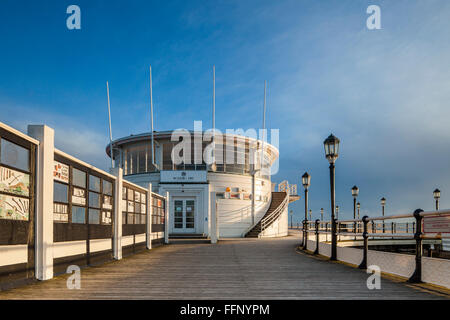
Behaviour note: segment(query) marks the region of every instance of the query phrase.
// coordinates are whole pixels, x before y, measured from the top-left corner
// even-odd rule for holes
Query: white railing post
[[[215,192],[211,192],[211,214],[212,212],[211,219],[211,231],[210,240],[212,244],[213,244],[217,243],[218,239],[218,218],[217,205]]]
[[[150,182],[148,185],[148,189],[147,194],[148,192],[146,211],[147,209],[146,230],[146,235],[147,233],[146,239],[146,243],[147,249],[152,249],[152,214],[153,216],[152,207],[152,185]]]
[[[47,280],[53,278],[53,187],[54,145],[54,130],[48,126],[42,125],[28,125],[28,135],[40,141],[37,152],[36,167],[36,209],[35,213],[36,229],[35,248],[36,258],[35,271],[37,280]]]
[[[117,167],[110,169],[110,173],[116,176],[115,186],[114,203],[114,214],[113,212],[114,217],[113,221],[114,225],[113,246],[113,253],[114,259],[118,260],[122,259],[122,226],[123,224],[122,219],[122,215],[123,207],[122,209],[123,173],[123,169]]]
[[[166,199],[165,208],[165,232],[164,234],[165,244],[169,244],[169,222],[170,224],[169,217],[170,213],[169,208],[169,192],[166,192],[166,194],[165,201]]]

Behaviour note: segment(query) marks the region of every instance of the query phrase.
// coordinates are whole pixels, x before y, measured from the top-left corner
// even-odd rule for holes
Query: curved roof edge
[[[148,132],[135,135],[131,134],[132,135],[113,140],[112,143],[114,146],[118,146],[133,142],[136,142],[151,139],[151,132]],[[170,131],[155,131],[153,132],[155,140],[160,139],[166,138],[170,138],[174,130]],[[248,139],[252,141],[261,143],[264,141],[246,136],[235,134],[220,133],[220,135],[225,136],[232,136],[238,138],[242,140]],[[278,158],[279,156],[279,151],[276,147],[269,143],[270,142],[265,141],[264,143],[265,147],[270,147],[271,151],[275,153]],[[106,147],[106,153],[110,158],[110,144],[108,143]],[[195,132],[192,130],[185,130],[193,134]],[[202,131],[202,134],[206,132]]]

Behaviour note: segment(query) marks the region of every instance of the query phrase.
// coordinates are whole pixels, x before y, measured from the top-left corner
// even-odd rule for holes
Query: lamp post
[[[323,218],[324,210],[325,209],[321,208],[321,221],[323,221]]]
[[[312,211],[310,208],[309,213],[309,220],[312,221]]]
[[[360,217],[360,202],[357,202],[357,218],[359,221]],[[358,232],[360,232],[360,222],[358,222]]]
[[[355,221],[356,217],[356,199],[359,193],[359,189],[355,184],[351,190],[353,198],[353,218]],[[354,226],[354,233],[356,233],[356,222],[353,222]]]
[[[291,208],[290,212],[291,220],[291,230],[293,227],[293,211]]]
[[[440,191],[439,189],[435,189],[433,192],[433,196],[435,200],[435,206],[436,210],[439,210],[439,203],[440,195]]]
[[[305,200],[305,218],[304,237],[305,241],[304,242],[304,249],[306,249],[308,220],[308,215],[307,217],[308,211],[308,189],[310,185],[310,181],[311,177],[307,172],[305,172],[302,177],[302,185],[304,186]]]
[[[357,218],[359,221],[360,217],[360,202],[358,202],[357,205]]]
[[[336,220],[339,220],[339,206],[336,206],[335,213],[336,211]]]
[[[331,134],[324,142],[324,147],[325,155],[330,165],[329,167],[330,171],[330,188],[331,210],[332,229],[331,236],[332,243],[331,254],[330,260],[336,260],[337,256],[337,245],[336,222],[334,213],[335,207],[335,161],[337,160],[339,153],[339,148],[340,140],[336,137]]]
[[[382,211],[382,215],[384,218],[385,214],[385,208],[386,200],[383,196],[383,198],[381,198],[380,203],[381,201]],[[385,233],[385,222],[383,219],[383,233]]]

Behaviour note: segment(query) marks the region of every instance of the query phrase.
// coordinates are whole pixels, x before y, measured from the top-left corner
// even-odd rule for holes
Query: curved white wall
[[[228,237],[241,237],[252,227],[251,206],[251,200],[223,199],[218,199],[218,206],[219,237],[225,238]],[[224,192],[227,187],[234,188],[239,187],[249,193],[252,192],[252,176],[214,173],[209,173],[208,178],[212,191],[216,192]],[[257,199],[260,194],[262,201],[255,200],[255,223],[257,223],[264,215],[270,205],[271,197],[271,184],[270,180],[255,178],[255,199]]]

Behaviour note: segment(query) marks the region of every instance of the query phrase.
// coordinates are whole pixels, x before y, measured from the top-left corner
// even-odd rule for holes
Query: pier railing
[[[318,254],[330,256],[333,249],[337,254],[337,260],[348,260],[362,269],[367,269],[372,264],[384,264],[387,269],[396,270],[392,272],[407,277],[409,282],[421,282],[431,278],[430,273],[435,273],[435,284],[443,285],[450,288],[450,260],[433,258],[423,256],[423,240],[429,240],[450,239],[450,209],[424,212],[420,208],[411,213],[397,215],[373,217],[364,216],[362,219],[336,220],[336,236],[337,242],[333,244],[331,234],[331,221],[303,221],[303,226],[297,228],[302,231],[302,242],[303,248]],[[369,238],[375,240],[415,240],[415,256],[388,252],[375,252],[369,249]],[[362,249],[351,248],[344,246],[345,242],[356,241],[363,242]],[[426,273],[423,269],[424,260],[426,264]]]

